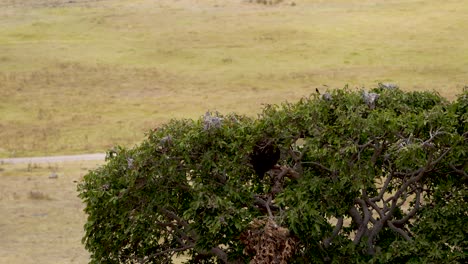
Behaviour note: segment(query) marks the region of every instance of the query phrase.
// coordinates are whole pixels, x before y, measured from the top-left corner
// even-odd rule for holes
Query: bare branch
[[[272,198],[269,194],[268,199],[266,203],[266,208],[270,219],[273,219],[273,216],[269,205],[271,202]]]
[[[339,217],[337,220],[337,223],[333,231],[331,236],[325,239],[323,243],[324,243],[325,248],[328,248],[331,244],[332,240],[338,235],[343,225],[343,217]]]
[[[374,139],[373,139],[371,140],[370,140],[366,143],[359,145],[357,145],[358,148],[363,149],[369,146],[371,146],[374,141]]]
[[[363,213],[363,220],[360,224],[357,232],[355,237],[353,241],[354,244],[359,244],[360,241],[364,234],[368,232],[368,228],[367,227],[370,220],[370,216],[371,214],[368,209],[367,204],[361,199],[356,199],[355,201],[361,206]]]
[[[457,168],[452,164],[450,164],[450,167],[457,173],[463,176],[463,178],[468,179],[468,173],[467,173],[463,170]]]
[[[449,148],[443,152],[436,160],[432,161],[432,155],[430,156],[426,165],[411,173],[402,175],[409,176],[410,176],[410,179],[403,183],[402,185],[394,195],[385,201],[386,202],[390,201],[391,199],[395,204],[391,206],[393,207],[395,206],[398,199],[407,189],[410,185],[421,180],[421,179],[425,174],[428,171],[445,157],[451,149],[452,148]]]
[[[380,218],[382,218],[384,217],[384,213],[381,211],[383,210],[368,198],[366,190],[362,190],[363,196],[364,197],[364,201],[368,204],[379,214]],[[367,205],[366,206],[367,208]]]
[[[431,154],[425,166],[417,170],[410,173],[402,173],[402,175],[409,178],[408,180],[404,181],[402,185],[393,196],[385,200],[384,204],[392,200],[392,206],[386,210],[385,215],[381,210],[374,202],[369,199],[365,201],[375,210],[377,211],[382,218],[378,221],[375,222],[371,230],[368,230],[369,234],[367,243],[368,253],[372,255],[375,253],[375,249],[373,245],[374,240],[377,235],[384,226],[393,216],[396,207],[405,202],[407,190],[410,185],[420,181],[427,171],[431,170],[437,163],[441,161],[450,150],[450,148],[441,153],[434,161]],[[366,228],[368,222],[364,220],[359,229],[353,242],[357,245],[364,234],[363,231],[363,224],[366,223]],[[416,213],[416,211],[405,216],[409,218]],[[398,201],[404,195],[403,201],[399,204]],[[357,200],[363,207],[362,202],[358,199]],[[396,229],[395,229],[396,232],[402,232]],[[396,228],[393,223],[391,224]],[[365,192],[363,192],[363,193],[365,197]],[[405,233],[406,237],[408,235]]]
[[[280,209],[280,208],[276,206],[271,204],[267,204],[267,201],[263,200],[262,198],[257,195],[255,195],[254,198],[254,205],[260,206],[266,209],[267,209],[267,205],[272,211],[279,211]]]
[[[296,153],[291,147],[289,150],[290,157],[291,156],[295,162],[300,162],[300,161],[302,158],[304,154],[304,152],[302,152],[302,153],[298,151],[301,154],[297,155]]]
[[[368,235],[367,246],[368,254],[373,255],[375,254],[375,249],[373,244],[375,238],[379,232],[380,232],[387,222],[393,216],[393,212],[394,212],[397,205],[397,198],[394,198],[399,196],[395,195],[394,197],[393,195],[392,203],[391,207],[387,210],[386,209],[386,214],[383,214],[383,217],[379,220],[375,222],[371,230],[369,230]]]
[[[177,222],[177,224],[182,226],[188,231],[186,232],[181,231],[183,230],[177,229],[179,230],[179,234],[183,236],[187,241],[194,240],[198,239],[198,234],[192,230],[190,230],[189,224],[175,213],[169,210],[162,207],[158,207],[158,210],[161,212],[167,217]]]
[[[441,128],[440,128],[436,130],[435,133],[432,132],[432,128],[429,133],[430,137],[430,138],[420,144],[423,146],[430,147],[432,147],[432,142],[437,136],[445,134],[449,134],[447,132],[441,131]]]
[[[452,149],[451,147],[449,148],[448,148],[434,161],[429,164],[429,168],[430,166],[431,168],[441,161]]]
[[[389,184],[391,181],[393,177],[393,173],[390,173],[389,177],[388,175],[387,177],[384,184],[381,189],[378,196],[376,197],[371,198],[370,201],[375,202],[383,199],[383,197],[387,189]]]
[[[420,208],[420,201],[421,193],[420,189],[416,189],[415,205],[412,210],[401,219],[398,219],[390,222],[393,224],[395,224],[399,225],[404,224],[412,217],[413,217]]]
[[[223,250],[218,247],[214,247],[209,251],[213,254],[218,257],[218,259],[223,261],[224,263],[228,263],[228,259],[227,255]]]
[[[400,228],[396,227],[393,223],[389,221],[390,222],[387,222],[388,225],[390,229],[398,233],[399,234],[408,241],[411,241],[412,240],[408,234],[403,230]]]
[[[188,223],[182,219],[175,213],[169,210],[162,207],[158,207],[159,211],[160,211],[167,217],[173,220],[177,221],[177,223],[178,223],[185,227],[188,227]]]
[[[361,225],[363,220],[361,216],[356,208],[357,207],[351,206],[348,211],[348,212],[352,219],[354,223],[355,223],[359,226]]]

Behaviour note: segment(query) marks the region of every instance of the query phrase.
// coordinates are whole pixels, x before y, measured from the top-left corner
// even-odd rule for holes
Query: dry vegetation
[[[316,89],[339,88],[348,83],[351,87],[372,86],[379,82],[394,82],[409,90],[434,90],[451,99],[468,83],[468,2],[455,0],[326,0],[305,0],[283,1],[275,5],[261,5],[255,1],[223,0],[3,0],[0,4],[0,130],[0,157],[101,152],[116,144],[130,146],[140,141],[146,131],[171,118],[198,117],[208,109],[254,115],[264,103],[276,103],[286,100],[295,100],[310,93]],[[87,263],[88,255],[80,243],[85,219],[74,182],[97,164],[92,162],[77,163],[9,165],[0,164],[0,263]],[[48,178],[55,171],[59,178]]]
[[[395,82],[407,90],[436,90],[450,99],[467,84],[468,52],[468,5],[465,1],[367,0],[309,0],[283,1],[275,5],[265,5],[243,0],[178,0],[123,0],[74,0],[9,0],[0,2],[0,139],[0,157],[104,151],[116,143],[129,146],[143,139],[144,132],[171,118],[198,117],[208,109],[224,112],[237,112],[255,115],[264,103],[275,103],[285,100],[295,100],[318,89],[339,88],[347,84],[353,87],[372,86],[379,82]]]
[[[95,168],[98,162],[83,162],[44,164],[28,164],[14,165],[0,164],[0,208],[1,212],[0,227],[0,263],[24,264],[35,263],[88,263],[88,254],[80,242],[83,235],[83,225],[85,221],[85,215],[82,210],[83,206],[76,193],[76,182],[90,169]]]
[[[77,263],[78,264],[89,263],[89,254],[84,248],[81,242],[84,232],[83,226],[86,221],[86,216],[83,211],[84,206],[77,196],[76,185],[89,170],[94,169],[104,161],[81,161],[79,162],[39,163],[19,164],[0,164],[0,263],[23,264]],[[181,257],[175,263],[179,263],[185,258]]]

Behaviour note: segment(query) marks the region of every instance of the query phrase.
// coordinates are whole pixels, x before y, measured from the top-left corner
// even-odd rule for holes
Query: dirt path
[[[12,158],[8,158],[0,159],[0,164],[10,164],[31,163],[52,163],[57,162],[76,161],[99,160],[104,160],[106,155],[107,154],[101,153],[96,153],[94,154],[71,155],[60,156],[38,157],[34,157]]]

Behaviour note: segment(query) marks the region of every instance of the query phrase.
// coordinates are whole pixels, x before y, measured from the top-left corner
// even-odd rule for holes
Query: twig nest
[[[254,255],[249,264],[268,264],[272,263],[287,264],[289,259],[291,258],[296,250],[297,243],[298,239],[292,236],[287,228],[279,226],[272,218],[265,220],[255,219],[248,230],[242,234],[241,239],[246,246],[243,254]]]

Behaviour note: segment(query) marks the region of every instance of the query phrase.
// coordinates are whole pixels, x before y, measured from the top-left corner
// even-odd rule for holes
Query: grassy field
[[[80,242],[84,234],[83,225],[86,219],[81,201],[77,196],[76,183],[88,170],[96,167],[98,162],[82,162],[45,164],[28,164],[14,165],[0,164],[0,209],[1,213],[0,222],[0,263],[23,264],[56,263],[88,263],[89,255]],[[57,178],[49,178],[53,173],[57,173]]]
[[[0,0],[0,157],[31,156],[102,152],[116,144],[130,146],[142,140],[146,131],[172,118],[196,118],[208,110],[242,113],[255,116],[265,103],[278,103],[285,100],[294,101],[318,89],[340,88],[347,84],[354,88],[371,87],[380,82],[392,82],[407,90],[434,90],[452,100],[468,82],[468,1],[453,0],[295,0],[269,6],[240,0]],[[85,218],[75,185],[86,172],[103,162],[73,162],[48,164],[0,165],[0,263],[87,263],[89,255],[80,243]],[[57,173],[58,178],[48,178],[53,173]]]
[[[292,101],[309,94],[316,89],[340,88],[347,84],[353,87],[373,87],[379,82],[393,82],[408,90],[435,90],[451,100],[468,82],[468,2],[456,0],[294,0],[295,6],[288,0],[276,5],[267,6],[242,0],[74,0],[2,0],[0,7],[0,157],[4,157],[101,152],[116,144],[130,146],[142,140],[146,131],[172,118],[196,118],[208,110],[256,115],[264,103],[278,103],[285,100]]]
[[[75,162],[12,164],[0,164],[0,263],[19,264],[29,264],[72,263],[83,264],[89,262],[89,254],[84,248],[81,242],[84,232],[83,226],[86,220],[86,216],[83,211],[84,206],[77,196],[76,183],[91,169],[97,168],[104,161],[81,161]],[[180,257],[175,263],[179,263],[184,259]]]

